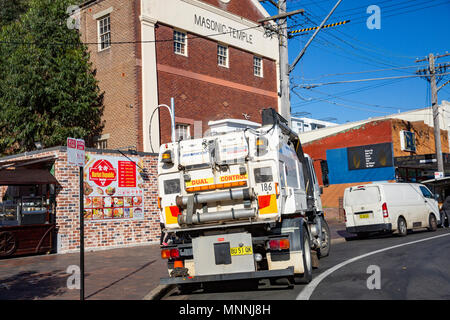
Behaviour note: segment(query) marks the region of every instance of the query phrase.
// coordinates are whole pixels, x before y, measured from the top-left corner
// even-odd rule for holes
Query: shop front
[[[65,146],[48,149],[6,157],[0,160],[0,232],[9,231],[0,242],[5,244],[4,252],[10,255],[53,251],[59,253],[78,252],[80,242],[80,191],[78,166],[69,165]],[[84,170],[84,241],[86,250],[93,250],[159,243],[160,234],[159,215],[157,204],[157,154],[87,149]],[[41,226],[40,233],[29,231],[32,227],[36,229]],[[24,230],[23,235],[14,235]],[[26,243],[28,249],[21,249]],[[30,239],[33,232],[37,234]]]
[[[434,178],[434,173],[438,171],[437,167],[436,154],[425,154],[423,155],[418,155],[395,157],[394,162],[396,169],[396,180],[399,182],[422,182]],[[443,153],[444,172],[444,176],[450,176],[450,153]]]
[[[50,252],[53,248],[56,228],[55,219],[55,193],[57,181],[50,171],[55,161],[55,157],[45,157],[40,159],[16,160],[4,162],[0,165],[0,257],[35,253]]]

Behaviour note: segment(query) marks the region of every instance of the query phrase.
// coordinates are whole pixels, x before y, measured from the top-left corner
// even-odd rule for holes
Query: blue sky
[[[326,24],[351,19],[350,23],[332,28],[321,30],[291,74],[291,86],[361,79],[414,75],[416,70],[426,67],[427,61],[416,63],[416,58],[423,58],[430,53],[443,54],[450,51],[450,0],[359,0],[343,0]],[[429,84],[424,78],[414,78],[384,80],[328,85],[324,85],[311,89],[296,88],[291,94],[292,113],[298,112],[317,119],[336,118],[332,122],[343,123],[415,109],[429,107],[431,103]],[[318,25],[338,0],[287,0],[288,11],[303,8],[307,14],[290,19],[288,23],[292,30],[300,29]],[[313,33],[308,33],[289,39],[289,63],[293,61]],[[369,5],[377,5],[381,10],[381,28],[370,30],[365,23],[370,15],[366,11]],[[445,100],[450,101],[450,83],[438,92],[438,102]],[[278,11],[267,1],[264,6],[272,16]],[[450,55],[437,60],[436,63],[450,63]],[[393,68],[401,69],[362,73],[366,71]],[[439,85],[450,79],[450,74],[443,77]]]

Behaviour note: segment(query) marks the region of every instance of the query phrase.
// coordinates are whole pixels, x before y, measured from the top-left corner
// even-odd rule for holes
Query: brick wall
[[[248,116],[249,121],[261,122],[261,109],[269,107],[277,108],[278,103],[276,73],[276,63],[272,60],[263,58],[263,77],[253,76],[253,54],[230,46],[228,47],[229,61],[229,68],[218,66],[217,59],[217,42],[204,38],[190,38],[188,42],[188,57],[173,53],[173,42],[157,42],[158,81],[158,95],[160,103],[170,104],[170,98],[174,97],[176,102],[175,111],[177,117],[186,118],[202,122],[202,131],[206,131],[208,121],[229,118],[245,119],[243,113]],[[161,125],[161,143],[170,141],[170,119],[167,112],[163,111],[160,113]],[[173,29],[169,26],[159,24],[156,33],[156,40],[173,39]],[[195,36],[188,33],[188,38]]]
[[[392,119],[392,139],[393,143],[394,157],[429,154],[435,154],[434,128],[427,125],[422,121],[411,122],[402,120]],[[400,133],[401,130],[411,131],[415,133],[416,145],[416,153],[401,150]],[[449,153],[448,135],[446,130],[441,130],[441,147],[443,153]]]
[[[109,134],[108,148],[113,149],[130,146],[138,146],[138,150],[142,150],[142,141],[140,133],[142,129],[141,80],[141,55],[140,44],[136,43],[113,44],[110,48],[100,52],[97,44],[98,40],[97,21],[93,16],[111,8],[110,18],[111,22],[111,42],[134,42],[140,38],[140,23],[139,19],[140,9],[140,0],[105,0],[94,2],[93,4],[83,8],[81,16],[81,37],[83,42],[88,44],[91,61],[96,69],[100,88],[105,94],[104,103],[105,107],[103,119],[105,124],[103,134]]]
[[[251,0],[238,0],[240,1],[232,0],[229,3],[225,3],[219,0],[201,0],[201,1],[212,5],[229,12],[243,17],[256,22],[258,20],[264,18],[264,17]]]
[[[104,220],[85,220],[85,250],[129,246],[159,242],[160,235],[159,212],[157,205],[157,155],[141,154],[144,167],[147,171],[149,179],[144,182],[144,195],[143,200],[144,218],[140,220],[128,219]],[[16,159],[41,158],[53,155],[57,156],[54,166],[54,174],[60,185],[56,189],[56,217],[58,248],[58,252],[63,253],[67,252],[78,251],[80,242],[79,233],[79,168],[68,164],[65,148],[57,148],[51,151],[45,151],[24,156],[19,155]],[[110,155],[119,156],[121,154],[104,151],[101,155]],[[87,153],[96,153],[94,150]]]

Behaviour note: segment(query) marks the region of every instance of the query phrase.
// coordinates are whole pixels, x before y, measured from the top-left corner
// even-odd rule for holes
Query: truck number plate
[[[361,219],[369,218],[369,214],[360,214],[359,217]]]
[[[245,246],[241,247],[234,247],[230,248],[230,252],[231,256],[244,255],[248,255],[252,254],[252,247],[250,246]]]

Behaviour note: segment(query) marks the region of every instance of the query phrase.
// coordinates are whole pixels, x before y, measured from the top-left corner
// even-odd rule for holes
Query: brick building
[[[97,148],[117,149],[134,146],[140,151],[157,151],[161,143],[170,141],[170,116],[165,108],[156,109],[159,104],[170,105],[171,98],[174,97],[177,132],[177,138],[199,136],[207,130],[208,121],[226,118],[235,118],[260,122],[260,110],[267,107],[278,108],[278,42],[276,38],[265,37],[263,28],[258,25],[257,20],[269,16],[258,0],[89,0],[82,5],[81,16],[81,34],[83,42],[88,45],[100,87],[105,93],[104,130],[102,136],[97,137]]]
[[[378,181],[419,182],[434,177],[434,173],[437,169],[435,158],[434,129],[423,121],[411,121],[400,119],[385,118],[377,120],[369,121],[351,126],[342,125],[341,130],[334,126],[335,132],[303,144],[304,151],[315,160],[314,166],[320,184],[323,185],[322,170],[320,160],[326,160],[328,165],[329,186],[323,189],[322,201],[324,206],[330,208],[337,208],[339,204],[339,198],[343,196],[345,188],[363,183]],[[441,142],[444,159],[445,170],[448,176],[450,169],[449,139],[447,130],[441,130]]]

